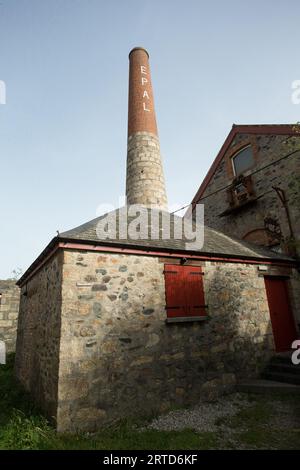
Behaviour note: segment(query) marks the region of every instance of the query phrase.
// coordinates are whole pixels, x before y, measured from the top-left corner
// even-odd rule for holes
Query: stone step
[[[294,374],[283,372],[276,372],[265,370],[267,371],[263,372],[261,377],[268,380],[286,383],[291,384],[300,385],[300,376],[296,374]]]
[[[247,393],[257,393],[264,394],[264,393],[268,394],[273,392],[278,393],[285,393],[289,394],[291,393],[300,395],[300,385],[297,385],[268,380],[260,379],[254,379],[252,380],[242,381],[237,384],[237,391]]]
[[[273,356],[270,360],[270,364],[291,364],[293,365],[291,360],[292,352],[287,352],[289,353],[280,353]]]
[[[274,373],[278,372],[291,374],[300,376],[300,364],[296,365],[291,363],[283,363],[277,362],[279,363],[274,362],[276,363],[270,363],[266,368],[264,372],[274,372]]]

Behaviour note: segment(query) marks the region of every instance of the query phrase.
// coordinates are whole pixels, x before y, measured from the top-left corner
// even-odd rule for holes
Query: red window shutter
[[[185,288],[186,304],[187,316],[206,316],[205,303],[203,283],[203,275],[201,267],[191,266],[184,266],[185,270]]]
[[[165,281],[166,303],[167,317],[200,316],[206,316],[203,283],[203,275],[201,267],[192,266],[170,265],[165,265]]]
[[[185,308],[185,303],[184,280],[182,266],[176,265],[165,265],[164,269],[165,279],[165,285],[166,303],[167,317],[178,317],[186,315]]]

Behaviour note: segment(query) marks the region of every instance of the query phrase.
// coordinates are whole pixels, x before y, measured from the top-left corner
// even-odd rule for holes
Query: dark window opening
[[[240,151],[234,156],[232,157],[232,161],[234,169],[235,175],[238,176],[242,174],[243,172],[252,167],[254,163],[254,159],[252,150],[251,146],[248,146]]]

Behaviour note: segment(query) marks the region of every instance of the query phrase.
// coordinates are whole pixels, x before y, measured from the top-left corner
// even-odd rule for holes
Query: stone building
[[[20,291],[19,287],[16,286],[16,280],[0,280],[0,341],[5,341],[5,347],[7,352],[14,352],[15,348],[17,331],[17,321],[19,309]]]
[[[208,225],[228,234],[234,234],[238,238],[293,255],[300,252],[300,125],[234,125],[226,140],[193,199],[192,204],[205,204],[205,221]]]
[[[276,349],[287,349],[297,334],[293,315],[300,306],[300,299],[292,288],[297,276],[296,262],[287,256],[234,239],[214,229],[205,227],[204,244],[200,249],[190,248],[189,239],[174,236],[183,219],[166,212],[167,201],[156,124],[147,51],[136,47],[130,54],[128,141],[126,193],[129,206],[102,216],[55,237],[19,280],[22,293],[18,326],[16,376],[48,415],[56,420],[58,431],[94,430],[103,424],[125,417],[164,411],[175,405],[188,405],[233,389],[238,378],[258,375]],[[271,327],[269,305],[277,295],[272,286],[278,282],[284,290],[286,315],[283,320],[288,326],[285,337],[275,338]],[[121,218],[130,211],[132,203],[139,203],[144,219],[139,225],[140,237],[136,239],[124,234]],[[113,222],[106,238],[101,230],[108,220]],[[130,214],[129,223],[137,221],[135,216]],[[168,227],[162,223],[168,217],[171,221]],[[153,238],[153,229],[160,234]]]

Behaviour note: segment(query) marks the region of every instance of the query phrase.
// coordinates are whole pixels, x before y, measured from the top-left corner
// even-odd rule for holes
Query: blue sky
[[[0,0],[0,80],[6,81],[7,103],[0,106],[1,209],[0,278],[10,277],[13,270],[20,267],[24,271],[38,255],[58,230],[62,232],[95,217],[98,205],[105,203],[117,204],[125,189],[128,71],[128,52],[135,46],[143,46],[149,51],[157,117],[169,200],[171,204],[185,205],[189,203],[230,130],[233,123],[287,123],[299,121],[300,106],[291,103],[291,83],[300,78],[299,52],[300,34],[300,2],[296,0],[209,1],[193,0],[109,0]]]

